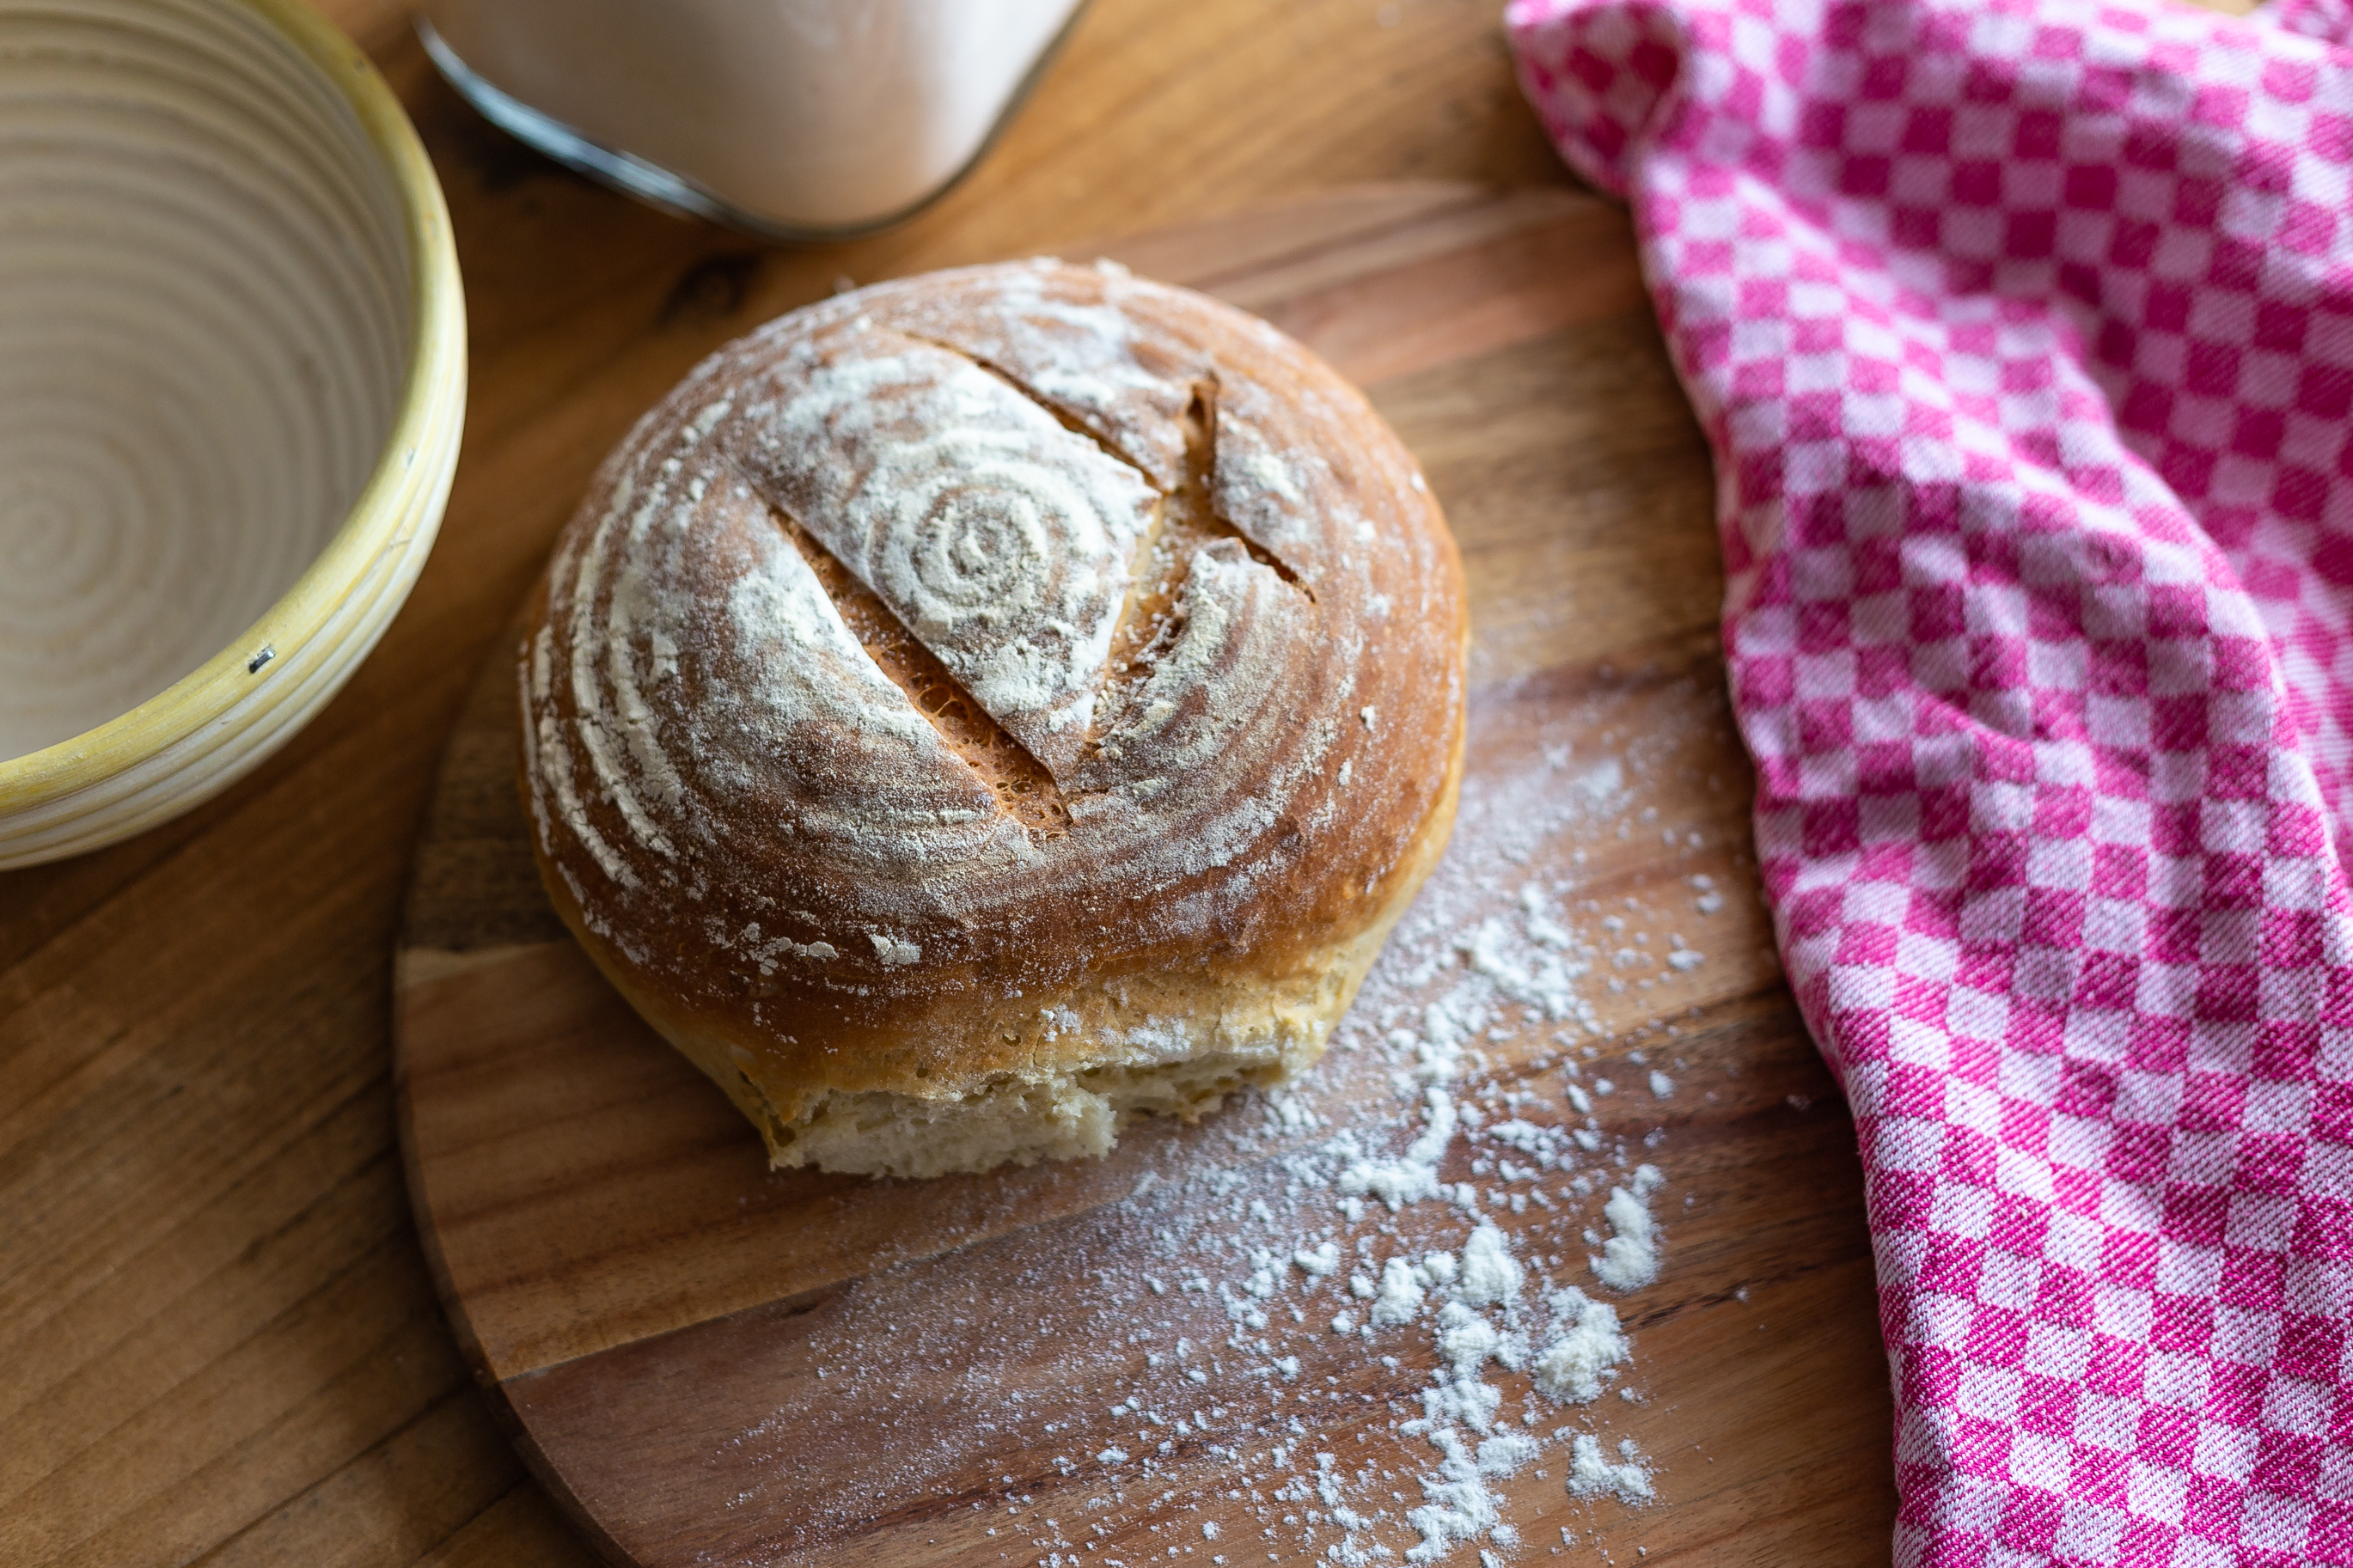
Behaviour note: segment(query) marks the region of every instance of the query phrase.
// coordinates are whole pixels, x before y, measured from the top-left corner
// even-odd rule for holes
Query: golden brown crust
[[[1057,1054],[1050,1011],[1123,991],[1151,1016],[1186,997],[1300,991],[1396,915],[1442,844],[1462,733],[1465,611],[1458,555],[1411,458],[1361,395],[1293,342],[1215,301],[1103,269],[1029,263],[933,275],[859,291],[784,318],[715,354],[643,420],[605,466],[559,542],[523,640],[524,792],[550,892],[599,963],[666,1029],[754,1057],[761,1091],[777,1111],[823,1091],[949,1097]]]
[[[613,961],[613,948],[594,936],[563,881],[546,879],[557,912],[610,980],[650,1024],[725,1091],[764,1136],[778,1163],[801,1163],[792,1149],[798,1127],[831,1095],[892,1095],[913,1100],[945,1099],[1010,1079],[1035,1083],[1111,1067],[1146,1068],[1183,1057],[1214,1057],[1229,1070],[1217,1093],[1280,1085],[1318,1057],[1391,931],[1445,850],[1459,796],[1465,731],[1458,726],[1441,796],[1382,889],[1371,923],[1301,954],[1288,972],[1273,974],[1245,963],[1082,973],[1059,992],[981,1001],[949,996],[886,1026],[847,1029],[824,1043],[851,1071],[814,1074],[732,1018],[646,989],[641,974]],[[943,1073],[932,1047],[953,1042],[950,1068]],[[1216,1108],[1215,1095],[1178,1113]]]

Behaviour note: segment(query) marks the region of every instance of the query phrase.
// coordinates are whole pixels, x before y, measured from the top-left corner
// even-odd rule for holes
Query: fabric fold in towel
[[[1757,769],[1759,856],[1791,983],[1856,1115],[1896,1405],[1897,1562],[1911,1565],[2353,1563],[2353,912],[2342,856],[2353,809],[2353,73],[2342,6],[2306,0],[2265,19],[2075,0],[1520,0],[1506,12],[1524,85],[1572,166],[1632,205],[1657,310],[1715,456],[1727,587],[1723,629],[1735,703]]]

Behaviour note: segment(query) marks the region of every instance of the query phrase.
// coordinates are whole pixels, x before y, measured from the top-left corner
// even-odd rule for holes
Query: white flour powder
[[[1637,1289],[1654,1281],[1659,1270],[1659,1232],[1645,1200],[1663,1181],[1656,1168],[1646,1163],[1637,1170],[1629,1186],[1613,1188],[1604,1212],[1614,1231],[1599,1258],[1591,1260],[1592,1270],[1604,1285],[1621,1291]]]
[[[937,1280],[908,1270],[902,1297],[874,1277],[860,1311],[810,1331],[809,1354],[849,1383],[737,1439],[788,1491],[793,1456],[833,1433],[871,1449],[855,1422],[891,1424],[908,1364],[937,1369],[923,1397],[959,1419],[910,1424],[908,1447],[892,1451],[892,1489],[914,1496],[986,1462],[975,1454],[1049,1454],[1059,1481],[1050,1500],[1033,1497],[1012,1474],[976,1516],[1017,1568],[1136,1568],[1170,1558],[1211,1568],[1314,1559],[1342,1564],[1501,1562],[1529,1550],[1511,1517],[1513,1498],[1549,1497],[1543,1509],[1653,1500],[1654,1466],[1610,1421],[1640,1390],[1642,1357],[1608,1293],[1639,1290],[1660,1277],[1665,1239],[1650,1206],[1667,1179],[1645,1156],[1665,1135],[1604,1126],[1596,1108],[1661,1104],[1677,1086],[1637,1049],[1613,1045],[1594,995],[1673,982],[1698,962],[1621,898],[1606,913],[1572,882],[1531,883],[1530,866],[1574,864],[1573,847],[1630,815],[1630,758],[1577,771],[1563,746],[1544,768],[1467,784],[1454,847],[1398,931],[1317,1073],[1282,1098],[1233,1106],[1193,1132],[1138,1145],[1149,1168],[1126,1199],[962,1303],[941,1300]],[[878,1358],[875,1321],[903,1299],[965,1337]]]
[[[1556,1402],[1585,1405],[1599,1397],[1604,1380],[1616,1376],[1615,1369],[1631,1357],[1631,1344],[1620,1331],[1615,1310],[1607,1304],[1591,1300],[1572,1286],[1556,1292],[1550,1300],[1558,1336],[1537,1356],[1534,1367],[1535,1387]]]

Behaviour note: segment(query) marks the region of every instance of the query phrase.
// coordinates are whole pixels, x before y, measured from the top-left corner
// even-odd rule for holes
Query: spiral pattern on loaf
[[[899,510],[907,525],[880,537],[881,557],[871,563],[876,576],[906,578],[916,588],[914,630],[924,636],[950,633],[966,616],[1012,621],[1054,597],[1056,568],[1071,552],[1068,534],[1094,521],[1070,488],[1016,458],[967,470],[939,443],[932,443],[908,476],[910,483]]]
[[[710,359],[631,433],[561,539],[522,652],[526,785],[543,863],[601,955],[636,986],[776,1038],[816,1015],[871,1022],[964,994],[997,998],[1222,955],[1276,971],[1366,927],[1450,781],[1462,717],[1463,592],[1451,539],[1410,458],[1361,396],[1298,345],[1221,304],[1105,269],[1029,263],[937,275],[857,292],[782,319]]]
[[[1044,407],[963,355],[871,325],[777,367],[773,395],[753,395],[717,438],[776,502],[883,602],[997,721],[1055,771],[1072,763],[1090,715],[1136,542],[1151,521],[1155,496],[1144,476],[1063,426]]]

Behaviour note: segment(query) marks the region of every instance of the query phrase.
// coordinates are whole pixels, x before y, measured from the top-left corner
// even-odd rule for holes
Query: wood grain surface
[[[410,1216],[396,1144],[390,1047],[392,942],[438,758],[476,674],[594,464],[638,413],[712,346],[835,285],[1192,222],[1360,181],[1467,180],[1500,187],[1570,186],[1514,85],[1491,0],[1095,0],[1011,132],[964,186],[904,228],[851,245],[783,249],[651,213],[558,170],[486,127],[436,79],[406,28],[406,0],[329,0],[408,104],[447,187],[469,287],[473,384],[465,456],[438,550],[406,609],[352,685],[298,740],[227,799],[109,852],[0,878],[0,1563],[589,1564],[596,1558],[517,1458],[496,1405],[477,1391],[437,1298]],[[1708,693],[1720,582],[1697,448],[1679,417],[1623,446],[1620,426],[1670,383],[1655,334],[1637,311],[1588,324],[1617,345],[1574,378],[1539,344],[1499,354],[1523,393],[1503,417],[1444,374],[1381,370],[1382,342],[1345,348],[1421,451],[1467,538],[1490,659],[1569,632],[1623,674],[1651,659]],[[1782,1125],[1809,1138],[1850,1137],[1780,999],[1767,986],[1708,1048],[1727,1069],[1763,1051],[1783,1066],[1755,1104],[1812,1097]],[[1641,1331],[1645,1355],[1698,1378],[1754,1376],[1792,1420],[1843,1397],[1728,1341],[1683,1342],[1691,1313]],[[1857,1501],[1840,1510],[1858,1559],[1885,1551],[1884,1406],[1846,1433]],[[1824,1196],[1788,1184],[1795,1165],[1757,1167],[1762,1197],[1705,1173],[1701,1132],[1678,1128],[1678,1162],[1717,1214],[1778,1215]],[[1848,1375],[1877,1386],[1880,1356],[1855,1255],[1815,1274],[1854,1325]],[[1597,396],[1586,425],[1535,458],[1514,431],[1578,389]],[[1754,1561],[1819,1562],[1818,1514],[1746,1539]],[[1708,1505],[1731,1522],[1791,1520],[1770,1478]],[[1541,468],[1565,498],[1558,517],[1516,519],[1495,506]],[[1731,1278],[1679,1238],[1669,1292]],[[1738,1560],[1740,1553],[1686,1545],[1689,1561]],[[1539,661],[1482,665],[1482,683]],[[1598,658],[1572,675],[1608,690]]]
[[[631,1015],[556,923],[537,885],[516,794],[512,660],[495,655],[458,723],[421,843],[396,979],[396,1068],[411,1182],[426,1246],[463,1348],[553,1494],[612,1559],[652,1568],[703,1563],[1025,1563],[1077,1548],[1107,1563],[1199,1548],[1205,1525],[1276,1562],[1317,1558],[1336,1536],[1275,1495],[1330,1451],[1362,1468],[1359,1545],[1403,1553],[1436,1452],[1409,1429],[1437,1358],[1427,1325],[1355,1339],[1325,1326],[1355,1303],[1336,1278],[1253,1352],[1212,1290],[1153,1291],[1149,1279],[1223,1275],[1209,1231],[1238,1227],[1282,1257],[1328,1236],[1345,1250],[1459,1246],[1464,1215],[1343,1214],[1336,1192],[1296,1192],[1300,1157],[1400,1110],[1379,1050],[1336,1051],[1300,1090],[1315,1123],[1270,1133],[1255,1100],[1196,1128],[1139,1127],[1110,1158],[916,1183],[767,1171],[761,1142],[723,1097]],[[1589,1287],[1583,1238],[1631,1159],[1662,1170],[1672,1263],[1658,1284],[1626,1300],[1641,1404],[1553,1414],[1655,1456],[1661,1501],[1638,1512],[1569,1498],[1555,1459],[1499,1485],[1525,1540],[1643,1548],[1651,1560],[1868,1563],[1884,1554],[1891,1520],[1887,1407],[1852,1133],[1780,981],[1746,854],[1747,787],[1706,621],[1707,541],[1661,538],[1660,521],[1704,514],[1708,458],[1653,337],[1622,211],[1586,195],[1430,183],[1345,192],[1074,251],[1211,290],[1293,331],[1367,388],[1424,463],[1461,541],[1472,592],[1473,699],[1463,810],[1450,854],[1358,1005],[1418,1012],[1464,972],[1451,943],[1535,888],[1603,958],[1585,979],[1582,1081],[1624,1086],[1599,1101],[1603,1150],[1491,1187],[1489,1211],[1521,1252]],[[1516,1008],[1462,1091],[1571,1126],[1556,1017]],[[1451,1184],[1494,1173],[1463,1138],[1440,1173]],[[1205,1346],[1200,1371],[1151,1351]],[[1644,1088],[1652,1065],[1672,1072],[1666,1100]],[[1497,1384],[1516,1408],[1531,1385],[1514,1373]],[[1398,978],[1437,952],[1435,983]]]

